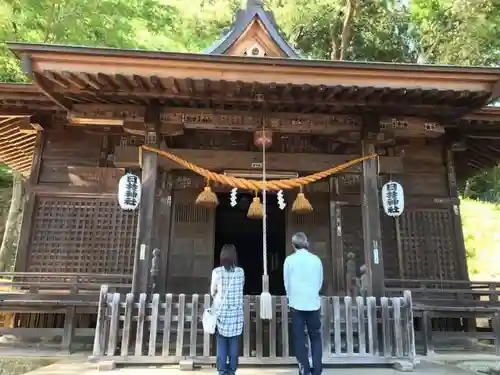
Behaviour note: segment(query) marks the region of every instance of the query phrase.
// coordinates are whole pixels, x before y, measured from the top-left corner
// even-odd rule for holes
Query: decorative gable
[[[248,0],[246,8],[238,10],[235,20],[228,31],[216,42],[203,53],[210,54],[221,54],[237,56],[264,57],[283,57],[300,58],[299,54],[284,38],[276,23],[272,12],[265,11],[260,0]]]

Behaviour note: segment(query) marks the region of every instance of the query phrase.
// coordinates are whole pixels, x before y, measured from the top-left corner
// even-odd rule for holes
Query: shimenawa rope
[[[260,191],[265,188],[268,191],[277,191],[287,189],[299,188],[302,186],[318,181],[328,176],[339,172],[363,161],[377,157],[377,153],[361,157],[331,168],[324,171],[315,173],[307,176],[290,179],[265,181],[251,180],[229,176],[213,172],[191,163],[168,152],[144,145],[143,144],[142,149],[148,151],[157,153],[162,156],[166,157],[186,168],[189,169],[211,181],[218,182],[225,185],[251,191]]]

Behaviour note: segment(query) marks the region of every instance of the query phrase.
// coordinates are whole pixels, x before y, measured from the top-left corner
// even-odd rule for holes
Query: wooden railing
[[[209,295],[189,295],[140,295],[112,293],[104,286],[101,292],[93,354],[93,360],[107,360],[120,363],[151,364],[159,363],[172,364],[188,359],[198,364],[215,364],[215,348],[212,336],[203,332],[201,322],[202,312],[211,304]],[[354,302],[350,297],[323,297],[321,313],[322,326],[323,360],[325,364],[343,363],[392,364],[413,368],[415,352],[411,293],[405,292],[403,296],[381,299],[378,305],[374,297],[356,298]],[[256,296],[244,296],[244,331],[241,339],[240,364],[296,364],[290,334],[290,320],[286,297],[273,297],[273,315],[271,321],[263,321],[258,316],[260,298]]]
[[[70,351],[75,336],[93,337],[95,329],[89,328],[75,329],[77,316],[96,314],[98,305],[100,288],[103,283],[107,283],[111,291],[121,291],[130,290],[131,275],[116,275],[61,273],[37,273],[3,272],[0,276],[0,311],[4,318],[4,325],[0,326],[0,336],[7,335],[14,336],[21,341],[53,341],[60,342],[59,348],[65,351]],[[43,313],[64,314],[64,321],[63,328],[45,327],[20,327],[13,315],[19,313]]]

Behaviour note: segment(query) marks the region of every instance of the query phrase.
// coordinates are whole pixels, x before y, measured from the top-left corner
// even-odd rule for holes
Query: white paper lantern
[[[400,216],[404,211],[404,191],[402,185],[397,182],[390,181],[383,185],[382,190],[382,202],[385,213],[389,216],[394,217]]]
[[[135,210],[139,206],[141,197],[141,182],[139,177],[131,173],[128,173],[120,178],[118,190],[118,199],[120,206],[123,210]]]

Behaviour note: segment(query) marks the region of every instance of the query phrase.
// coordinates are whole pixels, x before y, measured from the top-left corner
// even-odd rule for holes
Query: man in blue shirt
[[[323,282],[323,267],[319,257],[309,252],[309,243],[306,235],[302,232],[298,232],[291,237],[294,253],[288,256],[284,263],[284,283],[292,318],[292,333],[300,375],[320,375],[322,371],[322,353],[321,332],[320,309],[321,305],[319,293]],[[308,348],[305,333],[306,326],[310,342],[313,366],[312,370],[309,363]]]

